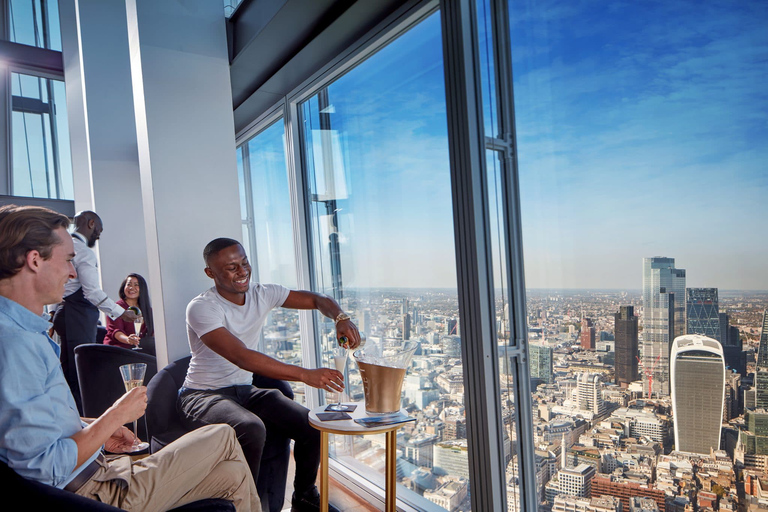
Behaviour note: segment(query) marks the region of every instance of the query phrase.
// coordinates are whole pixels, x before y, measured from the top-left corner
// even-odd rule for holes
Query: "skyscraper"
[[[405,312],[402,316],[403,327],[402,330],[402,339],[405,341],[410,340],[411,336],[411,315]]]
[[[675,258],[661,257],[643,258],[643,364],[646,371],[653,370],[652,390],[648,390],[649,380],[643,380],[644,393],[657,396],[668,396],[670,392],[669,377],[669,355],[672,341],[678,336],[684,334],[685,328],[684,320],[685,312],[685,292],[686,270],[675,268]]]
[[[614,331],[615,335],[615,383],[627,388],[628,384],[639,379],[637,354],[638,356],[638,318],[634,313],[634,306],[621,306],[619,312],[614,315],[615,319]]]
[[[699,335],[684,335],[674,340],[670,357],[671,361],[672,397],[675,444],[677,450],[691,453],[710,454],[710,449],[719,449],[723,414],[725,385],[725,367],[722,348],[717,340]]]
[[[764,311],[763,316],[761,333],[757,357],[757,366],[768,368],[768,311]]]
[[[755,407],[759,409],[768,408],[768,312],[764,310],[760,340],[758,348],[756,369],[754,382],[755,384]]]
[[[529,353],[531,378],[533,389],[540,383],[545,383],[550,384],[554,381],[553,376],[553,348],[544,344],[531,343],[529,346]]]
[[[722,346],[721,332],[719,321],[718,288],[686,288],[686,320],[687,326],[686,333],[703,335],[721,342]]]
[[[730,325],[730,320],[728,312],[719,313],[720,341],[723,348],[726,366],[737,372],[742,376],[746,376],[746,354],[743,350],[743,343],[741,339],[738,327]]]
[[[587,318],[583,318],[581,322],[581,330],[580,337],[581,347],[585,349],[591,350],[595,350],[595,328],[591,319]]]

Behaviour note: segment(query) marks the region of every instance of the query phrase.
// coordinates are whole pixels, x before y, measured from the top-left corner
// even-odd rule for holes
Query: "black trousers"
[[[181,418],[187,428],[192,429],[215,423],[227,423],[235,429],[261,498],[263,510],[273,512],[282,510],[288,461],[278,456],[271,458],[268,465],[262,468],[262,458],[271,445],[283,446],[286,439],[294,439],[295,478],[294,487],[297,494],[307,491],[315,485],[320,461],[320,433],[308,423],[308,409],[295,402],[276,389],[266,389],[245,385],[204,391],[184,389],[180,392],[178,406]],[[276,482],[275,478],[282,478],[282,482]]]
[[[78,345],[96,342],[97,327],[100,311],[83,296],[82,288],[77,291],[66,297],[55,312],[53,322],[54,328],[60,339],[61,345],[60,359],[63,371],[81,415],[82,409],[80,391],[75,363],[74,350]]]

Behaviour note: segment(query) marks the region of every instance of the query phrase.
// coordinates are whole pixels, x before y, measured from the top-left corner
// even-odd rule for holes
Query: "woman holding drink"
[[[154,334],[152,312],[147,283],[140,274],[130,273],[121,285],[119,292],[120,299],[116,303],[126,309],[133,308],[144,319],[142,324],[124,321],[120,318],[115,319],[107,318],[107,332],[104,340],[104,344],[130,349],[136,349],[141,348],[144,353],[154,355]],[[137,325],[141,325],[137,333]]]

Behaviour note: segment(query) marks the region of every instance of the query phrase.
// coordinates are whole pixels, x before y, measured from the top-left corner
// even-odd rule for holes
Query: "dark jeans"
[[[55,312],[53,320],[54,329],[59,336],[61,345],[60,359],[63,371],[81,415],[82,413],[81,398],[75,362],[74,349],[81,344],[92,344],[96,342],[97,327],[100,311],[83,296],[82,288],[66,297]]]
[[[261,498],[270,504],[263,504],[264,510],[271,510],[276,498],[282,507],[282,496],[268,499],[269,489],[262,489],[264,483],[259,480],[260,471],[270,471],[270,468],[260,468],[265,444],[287,438],[294,440],[294,457],[296,464],[294,487],[297,494],[310,490],[315,484],[320,461],[320,433],[308,423],[308,409],[288,398],[280,390],[259,388],[248,385],[244,385],[205,391],[182,389],[179,396],[178,405],[180,416],[188,429],[216,423],[227,423],[235,429]]]

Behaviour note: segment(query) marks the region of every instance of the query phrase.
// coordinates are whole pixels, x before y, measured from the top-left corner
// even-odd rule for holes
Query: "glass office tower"
[[[685,290],[686,270],[676,269],[674,258],[662,257],[643,258],[643,303],[644,313],[643,346],[643,365],[646,372],[651,371],[653,378],[644,380],[644,393],[648,396],[668,396],[670,392],[669,383],[669,353],[672,340],[685,333],[684,319],[685,311]]]
[[[673,407],[675,448],[680,451],[710,455],[710,449],[719,449],[722,423],[725,385],[725,368],[722,347],[717,340],[699,335],[684,335],[674,340],[670,357],[671,361],[672,401]]]
[[[531,379],[534,390],[537,384],[544,383],[550,384],[554,381],[553,362],[553,348],[544,344],[531,343],[529,346],[529,351],[531,375]]]
[[[688,288],[686,291],[686,312],[687,334],[698,334],[712,338],[723,343],[719,322],[718,292],[718,288]]]

